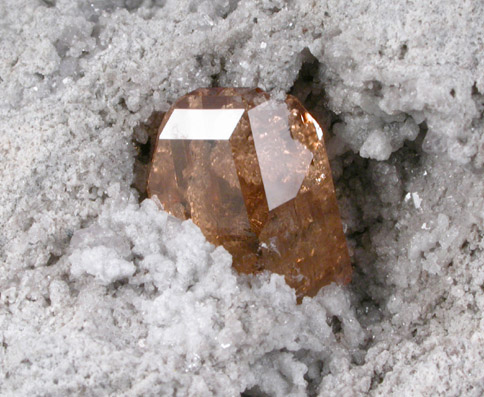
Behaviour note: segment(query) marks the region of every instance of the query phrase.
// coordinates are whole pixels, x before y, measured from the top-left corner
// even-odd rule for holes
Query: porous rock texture
[[[192,0],[3,0],[0,5],[0,394],[7,396],[157,396],[161,395],[220,396],[256,395],[287,396],[419,395],[476,396],[483,395],[484,309],[484,9],[482,1],[374,1]],[[285,91],[295,93],[329,130],[328,149],[355,270],[349,287],[328,286],[316,297],[297,305],[294,293],[279,275],[241,276],[232,271],[230,254],[207,243],[200,231],[190,222],[181,223],[159,210],[156,201],[146,200],[132,187],[137,146],[146,144],[148,118],[164,110],[178,97],[201,86],[258,86],[282,96]]]

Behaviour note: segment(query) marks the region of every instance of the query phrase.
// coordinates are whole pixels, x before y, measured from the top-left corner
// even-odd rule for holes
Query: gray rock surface
[[[417,395],[478,396],[483,394],[484,318],[484,6],[481,1],[349,1],[217,0],[207,1],[144,0],[3,0],[0,5],[0,394],[6,396],[119,395],[257,395],[290,396]],[[258,86],[276,93],[294,92],[330,131],[329,152],[355,270],[354,279],[346,289],[332,285],[297,306],[293,292],[280,276],[241,277],[230,268],[231,257],[222,249],[211,246],[191,222],[180,223],[158,209],[154,200],[142,201],[132,185],[137,154],[133,139],[145,144],[147,121],[153,113],[163,111],[178,97],[197,87],[210,86]]]

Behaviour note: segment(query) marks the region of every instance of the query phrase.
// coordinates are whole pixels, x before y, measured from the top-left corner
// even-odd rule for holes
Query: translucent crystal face
[[[316,293],[320,287],[331,282],[348,282],[351,274],[350,261],[343,232],[321,129],[295,97],[288,96],[285,102],[275,101],[259,89],[213,88],[196,90],[178,100],[166,115],[161,125],[147,187],[149,196],[156,195],[167,211],[182,219],[192,219],[201,229],[210,242],[224,246],[233,256],[235,269],[247,273],[268,270],[284,275],[289,285],[295,287],[299,297]]]
[[[254,142],[269,210],[273,210],[296,196],[301,186],[313,157],[311,151],[298,141],[292,137],[289,125],[289,110],[286,104],[270,100],[253,108],[248,111]]]

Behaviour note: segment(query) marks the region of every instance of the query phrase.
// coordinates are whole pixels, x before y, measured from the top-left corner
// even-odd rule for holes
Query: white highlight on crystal
[[[318,139],[321,140],[323,139],[323,132],[317,121],[308,113],[306,113],[305,117],[310,120],[313,124],[315,128]]]
[[[417,192],[413,192],[415,193],[412,193],[412,198],[414,205],[416,209],[421,209],[421,206],[422,200],[419,196]]]
[[[269,210],[274,209],[292,199],[296,196],[302,184],[309,166],[313,158],[312,152],[296,139],[291,138],[289,124],[289,112],[285,103],[270,100],[255,107],[248,111],[254,140]]]
[[[159,138],[160,139],[200,140],[228,140],[232,134],[239,121],[245,109],[175,109],[170,117]]]
[[[421,209],[421,204],[423,200],[422,200],[417,192],[409,192],[405,195],[404,199],[406,203],[407,202],[411,199],[413,203],[415,208],[417,209]]]

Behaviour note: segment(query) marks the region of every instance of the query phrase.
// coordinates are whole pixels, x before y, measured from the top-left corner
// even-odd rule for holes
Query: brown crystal
[[[208,88],[197,90],[179,99],[166,114],[160,127],[147,187],[149,197],[156,195],[168,212],[181,219],[190,219],[199,226],[208,240],[217,245],[222,245],[232,254],[234,267],[240,272],[249,273],[267,270],[284,275],[288,284],[295,288],[299,298],[305,295],[313,296],[323,286],[332,282],[347,283],[351,275],[351,267],[321,129],[317,123],[296,98],[289,95],[284,102],[271,99],[268,94],[259,89],[227,88]]]

